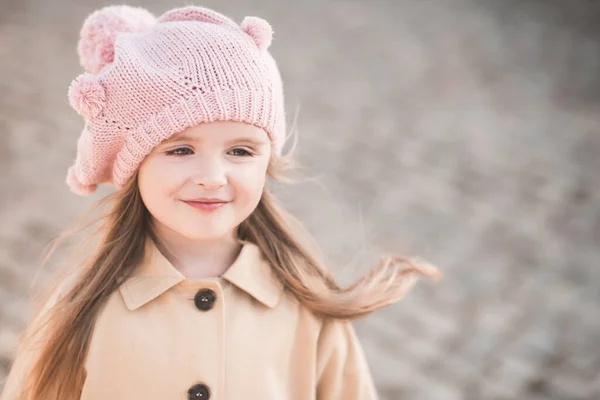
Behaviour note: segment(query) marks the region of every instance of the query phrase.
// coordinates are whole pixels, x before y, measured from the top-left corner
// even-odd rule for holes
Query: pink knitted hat
[[[157,145],[174,134],[199,123],[223,120],[241,121],[263,128],[270,137],[274,152],[280,155],[285,137],[285,116],[282,81],[276,63],[267,50],[272,41],[272,29],[268,22],[258,17],[247,17],[239,25],[229,18],[210,9],[193,6],[173,9],[156,18],[147,10],[124,5],[106,7],[90,14],[83,23],[78,48],[81,65],[88,71],[75,78],[68,89],[69,103],[86,121],[77,143],[77,155],[73,166],[69,168],[66,180],[72,191],[80,195],[91,195],[100,183],[110,183],[120,188],[131,178],[145,157]]]

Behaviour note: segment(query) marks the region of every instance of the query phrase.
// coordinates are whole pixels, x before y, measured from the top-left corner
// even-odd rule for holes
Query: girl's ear
[[[217,24],[223,24],[232,26],[236,26],[235,22],[226,16],[210,9],[196,6],[189,6],[175,9],[168,11],[158,18],[158,23],[173,21],[196,21]]]
[[[142,8],[133,7],[125,5],[117,5],[115,6],[108,6],[94,12],[87,17],[84,22],[80,32],[80,39],[78,43],[78,52],[81,65],[89,72],[93,74],[98,74],[102,69],[106,65],[113,62],[114,58],[114,47],[117,36],[121,33],[134,33],[146,31],[150,27],[156,22],[156,18],[148,11]]]
[[[265,20],[261,18],[252,16],[245,17],[240,26],[247,33],[253,38],[258,48],[262,51],[268,49],[271,44],[273,35],[273,31],[271,25]]]

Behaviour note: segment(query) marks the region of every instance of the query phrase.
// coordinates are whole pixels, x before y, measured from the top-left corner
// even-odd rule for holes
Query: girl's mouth
[[[187,204],[197,209],[199,209],[205,211],[212,211],[217,209],[221,207],[226,204],[228,203],[226,202],[205,202],[189,201],[185,201]]]

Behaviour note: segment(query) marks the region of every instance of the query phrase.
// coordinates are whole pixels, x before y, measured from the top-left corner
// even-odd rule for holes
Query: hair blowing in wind
[[[266,20],[247,16],[241,25],[214,11],[192,6],[169,11],[157,19],[147,11],[127,6],[112,6],[94,13],[84,23],[79,50],[86,72],[73,82],[69,92],[70,103],[87,121],[78,143],[77,159],[68,171],[66,182],[76,194],[89,195],[102,183],[113,182],[118,190],[96,202],[83,219],[57,237],[42,262],[42,267],[62,242],[92,226],[97,226],[75,249],[81,260],[65,262],[66,272],[49,294],[23,335],[18,352],[31,357],[19,357],[12,368],[27,372],[27,382],[15,398],[26,400],[79,398],[86,380],[85,361],[97,317],[109,298],[145,258],[145,243],[149,238],[158,243],[154,219],[141,195],[139,165],[150,151],[170,136],[188,127],[223,119],[246,123],[265,130],[273,150],[263,164],[267,176],[281,182],[293,182],[286,173],[293,167],[292,157],[296,143],[288,153],[281,154],[286,132],[282,82],[277,65],[267,50],[271,42],[272,30]],[[341,287],[332,276],[311,235],[294,216],[287,212],[265,185],[256,191],[257,204],[248,217],[231,225],[239,240],[256,244],[287,291],[316,315],[344,319],[352,319],[364,316],[400,300],[419,276],[439,277],[439,271],[430,264],[398,256],[384,256],[366,275],[348,287]],[[117,29],[125,29],[116,46]]]
[[[136,174],[123,189],[97,201],[91,210],[109,209],[94,219],[92,210],[84,216],[84,221],[65,231],[54,240],[42,263],[42,267],[59,245],[68,238],[95,224],[97,228],[77,248],[78,255],[86,249],[87,259],[75,268],[70,267],[66,272],[68,277],[57,285],[26,331],[20,347],[23,351],[35,351],[38,355],[29,375],[29,388],[18,399],[39,399],[53,392],[57,398],[77,398],[85,379],[83,364],[96,316],[109,295],[124,281],[143,258],[145,235],[154,235],[150,221],[150,216],[140,197]],[[419,276],[439,278],[441,274],[433,265],[398,256],[385,256],[364,276],[348,287],[342,287],[336,283],[315,247],[313,238],[300,222],[282,207],[266,185],[262,198],[256,209],[238,228],[239,239],[257,244],[287,289],[315,313],[338,318],[353,319],[367,315],[402,299]],[[272,158],[268,171],[270,177],[281,182],[294,182],[284,174],[293,164],[291,160],[293,150],[286,155]]]

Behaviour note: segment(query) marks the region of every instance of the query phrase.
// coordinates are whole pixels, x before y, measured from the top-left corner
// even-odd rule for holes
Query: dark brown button
[[[196,384],[191,387],[188,391],[188,398],[191,400],[195,400],[199,399],[204,400],[208,400],[210,397],[210,391],[208,387],[204,384]]]
[[[200,310],[205,311],[212,309],[216,300],[216,295],[214,291],[210,289],[200,289],[196,294],[194,298],[194,302],[196,307]]]

